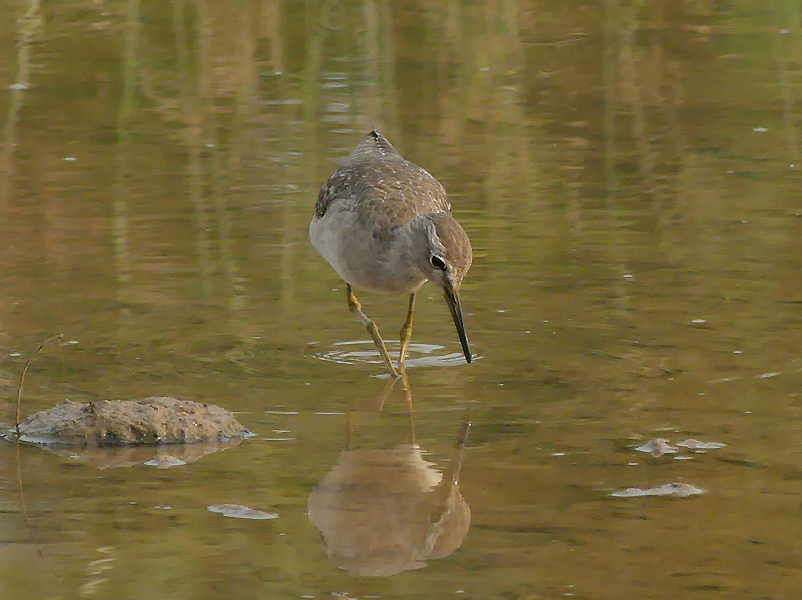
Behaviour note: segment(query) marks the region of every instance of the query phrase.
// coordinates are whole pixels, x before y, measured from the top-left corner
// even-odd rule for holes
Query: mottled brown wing
[[[401,159],[397,161],[372,161],[360,164],[358,170],[358,176],[353,178],[355,194],[361,199],[358,209],[361,220],[372,223],[375,230],[384,231],[407,223],[419,215],[434,212],[450,212],[451,208],[443,186],[427,172],[410,162]]]
[[[319,193],[314,213],[317,218],[323,217],[332,203],[338,200],[349,200],[352,194],[351,189],[350,172],[342,167],[334,172],[327,180],[321,189]]]
[[[363,222],[372,224],[374,231],[380,232],[406,223],[421,214],[436,212],[450,212],[451,208],[443,186],[425,170],[404,159],[386,139],[374,130],[364,138],[342,166],[334,172],[320,191],[315,213],[318,217],[323,216],[330,205],[338,200],[353,204]]]

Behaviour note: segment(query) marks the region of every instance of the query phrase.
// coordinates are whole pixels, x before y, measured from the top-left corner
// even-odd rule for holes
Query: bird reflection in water
[[[405,375],[401,379],[410,413],[410,443],[386,449],[352,449],[352,421],[349,415],[346,449],[342,452],[338,463],[323,479],[310,495],[308,502],[308,516],[319,531],[323,547],[332,563],[355,576],[387,576],[426,566],[427,561],[448,556],[460,546],[468,530],[470,522],[470,509],[460,494],[458,480],[470,422],[466,419],[459,429],[456,446],[444,474],[435,469],[434,464],[424,459],[422,449],[416,444],[411,411],[411,391]],[[388,394],[396,380],[392,380],[387,390]]]

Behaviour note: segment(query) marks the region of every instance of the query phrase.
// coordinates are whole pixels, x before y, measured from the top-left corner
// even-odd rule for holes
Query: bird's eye
[[[430,260],[431,264],[437,269],[444,271],[446,270],[446,264],[443,259],[435,255],[431,255]]]

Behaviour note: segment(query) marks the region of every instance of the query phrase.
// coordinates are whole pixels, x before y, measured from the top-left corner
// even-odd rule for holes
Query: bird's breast
[[[384,293],[410,293],[417,292],[427,280],[422,273],[410,265],[395,261],[387,237],[374,235],[374,231],[367,229],[361,224],[354,211],[340,210],[332,206],[322,217],[314,217],[310,225],[309,233],[312,244],[344,281],[357,288]]]

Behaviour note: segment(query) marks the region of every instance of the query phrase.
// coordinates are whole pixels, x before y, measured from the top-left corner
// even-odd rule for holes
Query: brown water
[[[169,395],[224,405],[258,435],[232,448],[168,470],[143,465],[103,470],[42,449],[0,444],[0,597],[6,600],[41,598],[594,598],[797,598],[802,587],[802,355],[802,206],[799,139],[802,109],[802,9],[797,1],[518,2],[119,2],[1,0],[0,11],[0,383],[8,400],[1,419],[11,424],[17,379],[27,356],[48,334],[63,333],[68,343],[38,355],[26,379],[23,414],[65,401]],[[347,310],[342,283],[306,239],[319,185],[372,125],[443,182],[474,245],[475,260],[461,293],[468,331],[478,359],[470,367],[448,358],[460,350],[447,308],[430,283],[422,292],[415,321],[410,423],[403,385],[388,391],[374,348]],[[361,294],[365,309],[391,339],[404,318],[405,299]],[[635,450],[652,438],[723,443],[721,448],[653,456]],[[610,497],[613,491],[677,482],[706,491],[691,497]],[[272,520],[237,519],[206,511],[216,504],[237,504],[280,515]],[[473,424],[463,455],[455,445],[466,414]],[[442,472],[449,481],[461,459],[458,488],[438,485]],[[27,526],[17,485],[17,464],[24,484]]]

